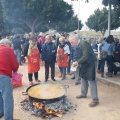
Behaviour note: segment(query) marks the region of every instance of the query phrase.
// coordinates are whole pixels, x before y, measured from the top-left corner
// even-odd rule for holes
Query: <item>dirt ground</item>
[[[112,86],[108,84],[98,81],[98,89],[100,104],[97,106],[93,108],[91,108],[87,105],[91,102],[91,98],[90,93],[89,91],[88,94],[87,98],[83,99],[76,99],[76,96],[80,94],[80,85],[76,86],[75,83],[75,81],[70,79],[72,76],[67,75],[67,79],[63,81],[62,81],[57,77],[59,73],[59,72],[56,72],[56,77],[55,77],[57,81],[55,83],[57,83],[58,83],[62,85],[69,85],[69,87],[66,94],[69,99],[72,103],[72,104],[77,105],[76,110],[73,110],[62,116],[64,117],[60,118],[57,117],[51,119],[53,120],[120,120],[120,88],[117,86]],[[13,89],[14,99],[14,118],[16,118],[22,120],[42,120],[42,118],[40,117],[36,117],[32,115],[31,114],[29,111],[25,111],[21,109],[21,107],[20,102],[26,98],[27,96],[22,95],[22,92],[25,92],[26,90],[29,86],[29,84],[27,76],[27,64],[25,64],[21,66],[20,65],[19,72],[23,74],[23,79],[22,77],[23,82],[23,86],[18,88]],[[41,67],[41,68],[39,72],[39,79],[43,81],[44,83],[44,67]],[[52,82],[53,83],[53,81],[49,80],[48,82]],[[4,117],[0,119],[3,120],[4,120]],[[57,67],[56,70],[57,71]]]

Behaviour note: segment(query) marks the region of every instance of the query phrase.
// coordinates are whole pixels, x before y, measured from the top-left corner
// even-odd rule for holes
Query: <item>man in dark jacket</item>
[[[83,41],[79,40],[79,36],[77,35],[71,35],[69,38],[70,43],[74,46],[78,46],[77,50],[78,60],[77,62],[73,62],[73,66],[78,66],[78,65],[80,66],[80,70],[81,84],[81,95],[75,97],[78,99],[82,98],[86,98],[86,97],[88,90],[88,85],[90,88],[92,98],[92,102],[89,105],[89,107],[94,107],[99,104],[99,101],[97,91],[96,79],[95,68],[96,58],[93,51],[91,46],[87,41]]]
[[[15,52],[19,65],[21,65],[21,53],[22,47],[22,43],[20,39],[20,36],[16,35],[14,39],[12,40],[14,52]]]
[[[56,54],[57,50],[55,45],[52,41],[51,43],[51,38],[48,34],[45,38],[45,42],[42,47],[42,61],[45,62],[45,82],[47,82],[49,77],[49,65],[51,68],[51,78],[53,81],[57,81],[54,79],[55,75],[55,68]]]

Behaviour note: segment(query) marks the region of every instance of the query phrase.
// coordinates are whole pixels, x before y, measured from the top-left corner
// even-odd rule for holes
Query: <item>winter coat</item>
[[[96,72],[95,69],[95,64],[96,60],[97,60],[92,48],[90,44],[86,41],[80,41],[80,42],[77,49],[78,60],[78,64],[80,64],[80,77],[84,79],[85,80],[96,80],[95,73]]]
[[[17,63],[16,55],[15,55],[13,50],[10,48],[6,46],[2,45],[0,45],[0,75],[4,75],[12,77],[12,71],[16,72],[18,70],[19,66],[18,61]]]
[[[56,57],[57,49],[54,43],[50,42],[51,43],[44,43],[42,47],[42,61],[49,62],[55,62],[56,61]]]

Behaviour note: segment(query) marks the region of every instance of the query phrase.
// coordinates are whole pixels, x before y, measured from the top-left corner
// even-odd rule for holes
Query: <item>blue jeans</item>
[[[59,67],[61,74],[62,72],[65,76],[66,72],[66,67]]]
[[[113,73],[113,56],[111,55],[107,55],[107,60],[106,58],[108,67],[108,72]]]
[[[90,87],[90,91],[91,93],[92,99],[94,102],[98,102],[99,101],[98,96],[97,87],[96,80],[84,80],[82,77],[81,79],[81,95],[83,96],[87,96],[88,89],[88,85]]]
[[[98,60],[98,70],[101,71],[101,60]]]
[[[14,49],[14,52],[17,58],[19,65],[21,64],[21,50],[20,49],[16,49],[15,51]]]
[[[107,60],[105,58],[101,60],[101,72],[105,73],[104,72],[105,60]]]
[[[4,114],[4,119],[7,120],[13,120],[13,98],[12,87],[11,80],[9,76],[1,75],[0,76],[0,116]]]

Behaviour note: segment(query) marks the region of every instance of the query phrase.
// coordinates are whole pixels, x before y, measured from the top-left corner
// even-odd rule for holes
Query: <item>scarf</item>
[[[59,46],[61,48],[62,48],[66,45],[65,44],[61,45],[60,43]]]
[[[32,44],[32,41],[29,41],[29,45],[28,52],[28,56],[31,56],[31,50],[35,48],[37,48],[37,41],[35,45]]]

